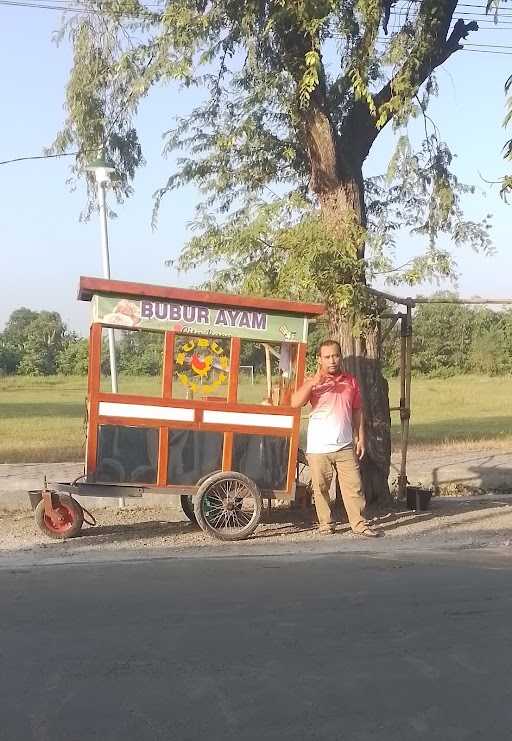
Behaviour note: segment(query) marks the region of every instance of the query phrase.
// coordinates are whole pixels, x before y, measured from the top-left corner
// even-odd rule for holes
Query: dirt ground
[[[233,544],[226,544],[205,534],[185,518],[181,511],[169,506],[150,507],[130,506],[117,510],[111,508],[94,509],[97,525],[85,525],[79,537],[65,541],[51,540],[37,529],[32,513],[25,512],[0,514],[0,565],[61,561],[133,558],[157,553],[167,555],[220,555],[234,553],[238,555],[275,554],[287,552],[372,550],[376,552],[385,551],[478,548],[505,549],[512,556],[512,495],[501,494],[466,497],[434,497],[427,512],[419,513],[408,510],[405,505],[395,502],[386,510],[369,513],[372,523],[382,529],[386,537],[372,540],[352,535],[346,523],[339,523],[334,535],[320,535],[309,514],[286,507],[274,508],[269,519],[267,512],[251,539]]]
[[[10,501],[14,511],[0,510],[0,567],[13,563],[40,563],[67,560],[76,561],[128,559],[158,554],[162,557],[229,554],[242,555],[350,551],[390,552],[471,548],[498,548],[512,553],[512,454],[510,448],[490,450],[464,447],[460,449],[425,449],[411,450],[407,477],[414,484],[419,481],[435,486],[442,496],[433,496],[428,511],[420,513],[408,510],[404,503],[394,501],[385,509],[368,513],[374,524],[383,530],[385,537],[373,540],[352,535],[342,516],[334,536],[321,536],[312,522],[312,513],[294,509],[289,506],[273,507],[270,518],[266,513],[252,538],[232,545],[211,538],[186,519],[175,497],[159,498],[160,502],[133,500],[120,510],[115,507],[117,500],[112,500],[106,508],[104,499],[91,500],[87,504],[97,521],[95,526],[84,525],[79,537],[65,541],[51,540],[36,528],[26,492],[42,481],[43,469],[39,464],[0,467],[0,504]],[[70,480],[81,472],[79,464],[46,464],[43,471],[57,480]],[[396,476],[398,460],[395,455],[391,480]]]

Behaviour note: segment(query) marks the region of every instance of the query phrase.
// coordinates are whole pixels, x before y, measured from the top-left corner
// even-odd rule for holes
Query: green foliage
[[[43,311],[37,312],[23,307],[11,313],[4,330],[0,335],[0,374],[8,375],[14,373],[25,375],[48,375],[56,372],[58,356],[65,343],[70,337],[60,315],[56,312]]]
[[[413,314],[413,370],[415,374],[442,377],[471,373],[493,376],[512,373],[512,310],[496,311],[477,306],[467,306],[454,303],[418,304]],[[0,339],[0,376],[13,374],[38,376],[60,374],[67,376],[82,376],[88,373],[88,340],[78,337],[66,329],[56,312],[32,312],[26,308],[13,312]],[[156,377],[162,374],[163,338],[162,333],[116,330],[118,371],[127,377]],[[382,348],[382,360],[386,373],[391,376],[398,375],[400,364],[400,334],[398,324],[387,337]],[[313,372],[316,364],[316,354],[319,343],[329,335],[328,323],[323,320],[309,326],[307,372]],[[242,343],[241,365],[253,365],[256,373],[264,371],[264,355],[257,343]],[[105,339],[102,372],[109,375],[108,346]],[[439,293],[434,297],[455,299],[457,294]],[[373,308],[365,305],[366,312],[371,315]]]
[[[474,372],[490,376],[501,375],[512,372],[512,311],[503,312],[481,312],[482,316],[474,334],[470,350],[470,365]]]
[[[27,325],[25,340],[23,344],[23,354],[16,371],[22,375],[49,375],[55,373],[58,355],[63,346],[66,330],[59,314],[55,312],[42,311]]]
[[[79,376],[86,375],[88,371],[88,340],[83,338],[70,337],[64,344],[57,356],[56,365],[56,372],[65,375],[74,375]]]
[[[27,338],[28,328],[33,321],[37,318],[38,313],[25,307],[22,307],[12,312],[0,337],[0,342],[3,349],[2,358],[3,358],[2,369],[3,373],[10,373],[15,371],[23,355]]]
[[[512,373],[512,311],[493,311],[487,308],[450,303],[435,303],[431,304],[418,304],[413,313],[413,344],[412,363],[413,373],[441,377],[472,373],[492,376]],[[398,375],[400,365],[400,335],[398,326],[385,341],[383,349],[384,364],[388,375]],[[456,298],[456,294],[439,293],[437,297]]]
[[[165,2],[156,10],[135,0],[84,0],[89,13],[72,17],[63,30],[73,42],[74,61],[66,92],[67,120],[54,145],[54,152],[80,147],[74,174],[81,173],[88,154],[104,144],[115,159],[120,177],[115,187],[119,198],[129,195],[133,176],[144,161],[135,124],[138,107],[154,86],[168,84],[201,90],[201,101],[164,134],[164,154],[179,154],[175,169],[155,195],[154,225],[164,198],[178,188],[193,184],[203,196],[191,225],[193,234],[177,264],[183,269],[210,266],[210,283],[228,290],[326,300],[336,310],[366,317],[354,325],[357,332],[374,319],[375,308],[365,297],[362,285],[378,271],[394,270],[392,250],[396,231],[404,227],[425,239],[425,251],[409,267],[393,276],[410,284],[454,275],[454,259],[438,244],[441,236],[489,252],[488,219],[479,224],[463,220],[460,196],[471,191],[452,172],[452,153],[438,138],[428,134],[420,152],[413,152],[403,136],[387,177],[362,183],[362,164],[381,129],[390,121],[404,128],[412,117],[426,114],[431,96],[438,92],[432,72],[459,47],[447,45],[454,11],[442,0],[413,2],[394,24],[383,49],[380,28],[387,34],[392,0],[283,0],[272,2],[250,0],[177,0]],[[461,40],[471,29],[463,24]]]
[[[126,331],[122,333],[118,348],[118,371],[133,376],[156,376],[162,374],[163,352],[163,335],[159,333]]]
[[[19,360],[19,354],[0,337],[0,376],[7,375],[11,375],[15,373]]]
[[[318,322],[314,324],[310,324],[308,335],[308,347],[306,363],[306,372],[313,375],[317,369],[317,358],[319,345],[324,340],[328,338],[328,328],[325,322]]]
[[[315,50],[311,50],[306,53],[304,59],[306,68],[299,85],[299,95],[300,105],[305,109],[309,104],[311,99],[311,95],[318,85],[321,69],[321,62],[319,53]]]
[[[0,334],[0,373],[8,375],[15,373],[23,375],[50,375],[55,373],[60,365],[60,356],[67,346],[77,341],[73,334],[69,333],[60,316],[57,312],[42,311],[38,312],[23,307],[14,311],[7,322],[3,333]]]
[[[368,268],[370,274],[390,271],[387,282],[393,285],[403,283],[414,285],[421,281],[434,280],[439,277],[454,279],[456,272],[456,262],[450,252],[438,245],[444,236],[450,237],[457,247],[465,245],[482,254],[492,254],[493,249],[489,234],[491,223],[489,214],[480,222],[465,220],[460,199],[465,195],[474,193],[476,189],[461,182],[450,170],[453,156],[447,145],[434,135],[425,140],[419,153],[413,151],[408,137],[404,135],[399,138],[385,178],[377,178],[368,184],[368,206],[372,237]],[[412,235],[424,237],[427,243],[425,250],[401,269],[393,270],[393,235],[401,228],[407,228]]]
[[[413,371],[421,373],[440,374],[450,368],[451,375],[469,370],[468,365],[468,355],[472,340],[472,335],[471,311],[468,307],[455,304],[420,304],[414,314],[413,323]]]
[[[507,80],[505,84],[505,92],[508,96],[506,104],[507,112],[504,121],[504,126],[509,126],[512,120],[512,96],[510,95],[512,86],[512,74]],[[508,202],[508,197],[512,191],[512,176],[506,176],[502,179],[501,186],[501,194],[504,200]],[[512,139],[510,139],[505,143],[504,150],[504,155],[507,160],[512,160]]]

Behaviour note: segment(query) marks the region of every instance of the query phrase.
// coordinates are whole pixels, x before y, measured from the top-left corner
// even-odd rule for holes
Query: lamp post
[[[106,190],[111,182],[111,175],[115,170],[113,164],[105,159],[103,152],[100,152],[97,158],[89,164],[86,169],[94,174],[97,186],[97,191],[100,221],[101,239],[101,253],[103,272],[105,278],[110,279],[110,266],[107,221],[106,200]],[[115,336],[113,328],[108,328],[108,338],[112,393],[117,393],[118,389],[117,378],[117,369],[115,349]],[[125,506],[125,501],[124,497],[120,497],[118,503],[121,508]]]
[[[101,239],[101,253],[103,273],[104,278],[110,279],[110,266],[107,223],[106,200],[106,190],[111,181],[111,175],[115,169],[110,161],[105,159],[103,153],[100,153],[97,158],[88,165],[87,171],[94,173],[96,181],[100,221]],[[109,328],[108,333],[109,355],[111,376],[112,392],[116,394],[118,390],[117,383],[117,369],[115,349],[115,337],[113,328]]]

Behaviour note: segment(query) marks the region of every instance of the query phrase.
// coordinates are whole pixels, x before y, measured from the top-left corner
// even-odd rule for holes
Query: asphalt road
[[[487,554],[465,552],[449,556],[379,556],[349,555],[147,560],[136,562],[0,569],[0,740],[5,741],[148,741],[345,739],[351,741],[512,739],[511,617],[512,599],[512,562]]]

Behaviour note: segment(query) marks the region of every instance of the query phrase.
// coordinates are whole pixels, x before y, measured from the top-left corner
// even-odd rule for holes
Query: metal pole
[[[108,237],[106,203],[106,180],[97,178],[98,192],[98,197],[101,237],[101,250],[103,273],[105,278],[110,279],[110,267]],[[108,328],[108,334],[109,354],[112,392],[117,394],[118,390],[117,377],[117,368],[115,348],[115,336],[113,328]],[[124,497],[119,497],[118,502],[120,508],[125,507],[125,501]]]
[[[405,373],[406,379],[405,402],[405,408],[406,416],[404,430],[404,437],[405,449],[403,455],[403,471],[407,482],[406,469],[406,464],[408,448],[410,419],[411,413],[411,386],[412,364],[412,310],[410,304],[407,307],[407,326],[406,349],[406,360]]]
[[[401,332],[402,346],[401,369],[401,392],[400,407],[401,427],[402,431],[401,438],[401,463],[399,479],[399,492],[402,497],[407,491],[407,473],[406,469],[408,448],[411,390],[412,350],[412,314],[411,307],[407,305],[407,312],[406,317],[401,320],[402,328]]]
[[[404,455],[405,447],[405,417],[404,413],[406,406],[405,398],[406,394],[406,325],[407,319],[406,315],[402,315],[400,319],[401,336],[400,341],[401,346],[400,359],[400,395],[399,408],[400,412],[401,448],[401,459],[400,472],[398,478],[398,494],[399,498],[404,498],[406,491],[407,480],[406,473],[406,456]]]
[[[98,196],[101,236],[101,246],[103,274],[105,278],[110,279],[110,266],[108,240],[107,220],[106,209],[106,182],[101,180],[98,184]],[[117,369],[115,349],[115,336],[113,328],[109,328],[108,333],[109,353],[111,376],[112,392],[118,393],[117,376]]]

